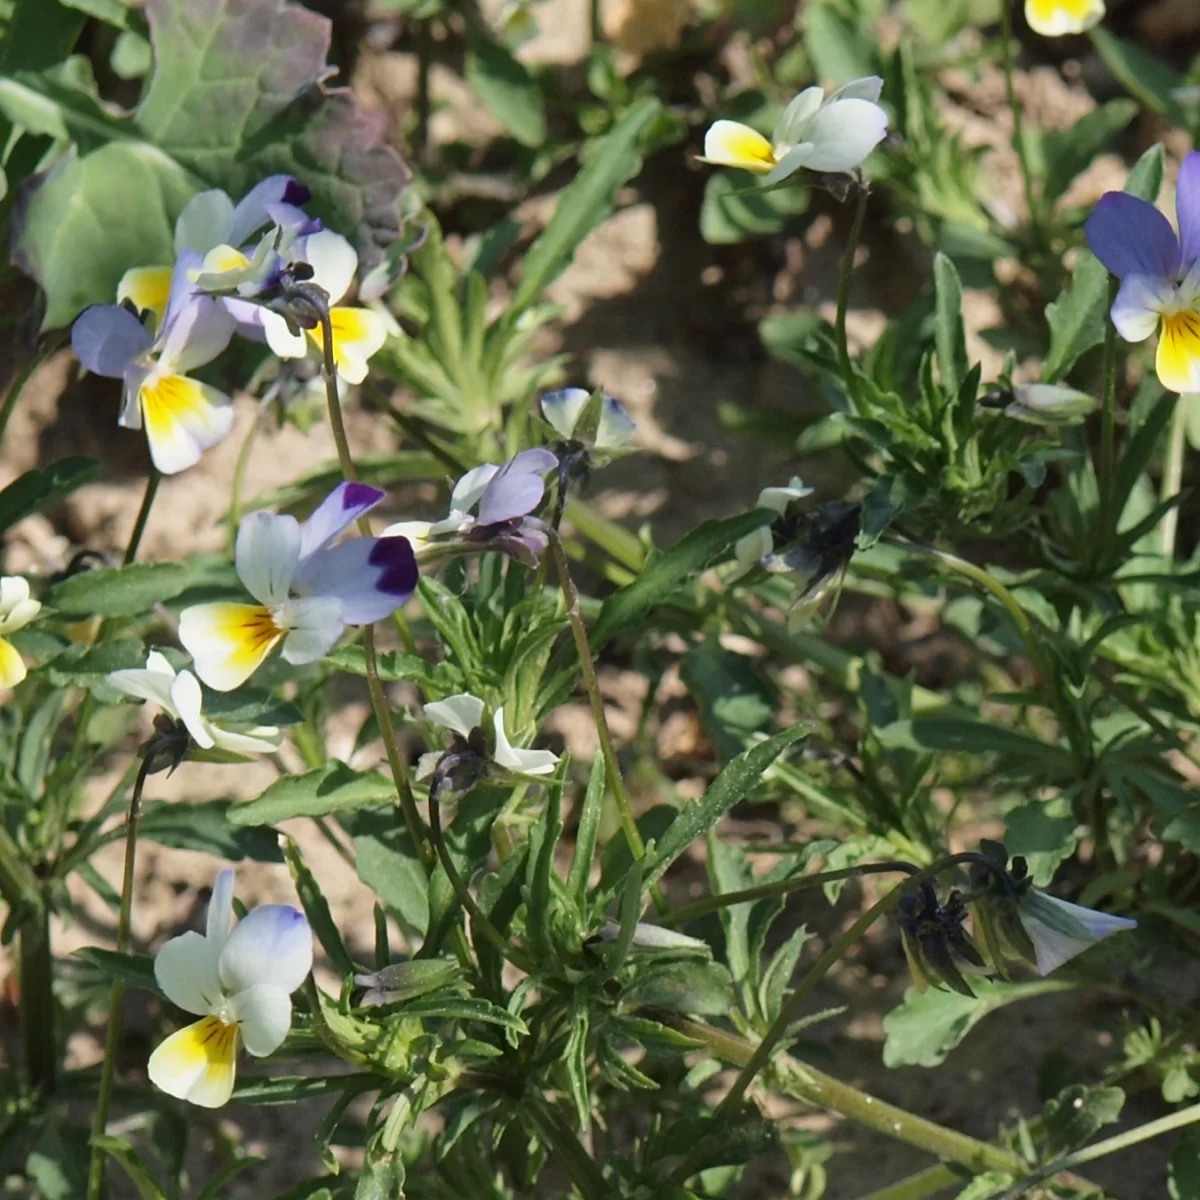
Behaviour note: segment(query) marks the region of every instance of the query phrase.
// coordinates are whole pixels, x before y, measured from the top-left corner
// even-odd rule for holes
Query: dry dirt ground
[[[614,216],[591,236],[552,292],[564,312],[542,348],[571,354],[574,378],[604,385],[637,414],[642,453],[598,477],[594,496],[601,510],[634,526],[649,519],[661,544],[701,519],[748,506],[764,482],[784,479],[798,468],[827,497],[839,495],[849,481],[829,462],[802,463],[725,430],[715,417],[721,403],[806,413],[819,404],[793,372],[763,355],[754,327],[759,316],[799,302],[830,310],[846,215],[824,205],[801,233],[743,247],[706,247],[696,231],[700,185],[678,149],[651,161]],[[1086,1061],[1106,1058],[1121,1030],[1121,1012],[1062,995],[1006,1010],[975,1031],[942,1071],[886,1071],[881,1064],[882,1017],[899,999],[906,975],[893,938],[881,935],[860,948],[816,1005],[846,1004],[848,1014],[813,1031],[813,1062],[931,1119],[985,1138],[1022,1113],[1037,1112],[1037,1066],[1084,1018],[1091,1042],[1070,1048]],[[72,359],[63,353],[38,373],[13,419],[0,459],[0,483],[61,453],[93,453],[105,460],[105,481],[80,490],[53,519],[31,518],[10,539],[6,570],[50,572],[77,547],[116,550],[128,539],[145,474],[141,437],[116,431],[116,391],[96,382],[74,387]],[[236,432],[195,469],[164,484],[144,541],[145,558],[165,558],[226,545],[224,516],[240,441],[257,415],[254,401],[241,397]],[[139,854],[134,947],[147,952],[198,919],[217,863],[206,856],[144,845]],[[326,1106],[318,1102],[300,1108],[225,1111],[219,1119],[268,1160],[229,1188],[230,1197],[272,1196],[318,1170],[310,1136]],[[862,344],[923,284],[927,255],[912,239],[880,223],[869,230],[852,293],[852,335]],[[831,1167],[830,1200],[851,1200],[928,1163],[924,1155],[822,1113],[797,1112],[798,1125],[831,1132],[840,1150]],[[957,98],[951,115],[971,144],[988,147],[985,163],[997,213],[1021,211],[999,76],[991,71],[979,81],[949,79]],[[366,957],[372,936],[372,897],[315,829],[300,823],[293,829],[349,943]],[[247,496],[288,481],[307,467],[333,458],[332,439],[320,425],[305,437],[291,429],[261,436],[247,475]],[[1050,128],[1067,126],[1093,104],[1081,81],[1095,64],[1033,65],[1020,78],[1034,120]],[[265,763],[239,769],[190,763],[170,780],[154,777],[153,798],[247,798],[258,794],[277,774]],[[527,52],[546,61],[577,62],[587,43],[584,0],[551,0],[537,10],[546,32]],[[414,67],[409,55],[374,51],[360,61],[356,86],[365,102],[397,111],[410,103]],[[1165,1195],[1165,1146],[1161,1143],[1093,1172],[1121,1200],[1150,1200]],[[435,72],[435,140],[490,132],[487,122],[450,72]],[[58,952],[112,941],[113,916],[87,888],[78,888],[79,920],[56,931]],[[285,869],[246,863],[240,870],[239,893],[248,904],[292,898]],[[1001,318],[992,296],[972,291],[966,301],[973,353],[994,370],[1001,357],[979,333]],[[130,999],[124,1067],[135,1077],[144,1061],[151,1013]],[[641,685],[637,676],[611,669],[605,677],[618,735],[630,728],[628,710]],[[1122,162],[1111,155],[1097,162],[1072,198],[1085,204],[1122,176]],[[346,757],[366,710],[362,697],[350,695],[336,726],[332,752]],[[796,920],[832,930],[857,899],[851,892],[833,917],[814,899],[794,906]],[[364,414],[353,415],[350,434],[357,449],[385,448],[390,437]],[[757,1172],[746,1196],[784,1196],[787,1179],[777,1162]],[[69,1050],[72,1066],[96,1062],[101,1028],[76,1036]],[[192,1166],[199,1183],[213,1170],[212,1139],[201,1133]],[[121,850],[111,845],[95,864],[111,884],[120,882]],[[520,210],[532,227],[547,218],[555,198],[544,194]],[[586,755],[592,746],[576,712],[563,731]],[[685,703],[674,734],[695,740],[695,719]],[[98,795],[123,768],[116,762],[94,786]],[[361,767],[379,755],[372,746],[354,760]],[[1149,1102],[1131,1110],[1142,1119],[1158,1110]],[[412,506],[433,498],[419,493],[401,499]],[[869,619],[857,633],[873,636]]]

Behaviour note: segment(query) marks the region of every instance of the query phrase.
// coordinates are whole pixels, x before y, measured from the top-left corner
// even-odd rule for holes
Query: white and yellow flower
[[[131,669],[112,672],[105,678],[109,684],[126,695],[156,704],[171,717],[183,723],[194,743],[202,749],[217,748],[239,754],[270,752],[279,748],[282,738],[276,726],[227,726],[202,714],[203,698],[199,682],[189,669],[177,672],[159,651],[150,651],[144,669]]]
[[[283,1042],[291,1026],[291,993],[300,987],[312,968],[313,952],[310,928],[304,914],[293,907],[277,905],[259,906],[234,927],[232,870],[222,870],[217,877],[208,909],[206,933],[188,932],[166,942],[154,960],[155,980],[170,1002],[202,1019],[169,1036],[152,1054],[147,1065],[151,1082],[169,1094],[202,1107],[217,1108],[227,1103],[233,1090],[238,1052],[243,1045],[255,1057],[271,1055]]]
[[[25,678],[27,671],[25,664],[16,648],[4,636],[23,628],[35,619],[41,608],[41,603],[31,597],[28,581],[20,576],[6,576],[0,579],[0,688],[12,688]]]
[[[737,565],[733,578],[743,576],[774,552],[774,540],[770,526],[764,525],[738,540],[735,546],[735,558]],[[756,507],[770,509],[782,515],[790,504],[812,494],[813,489],[805,486],[799,477],[793,477],[788,486],[768,487],[760,491]]]
[[[383,315],[371,309],[340,304],[352,286],[358,264],[357,253],[346,239],[326,229],[297,240],[290,257],[293,263],[307,263],[312,270],[311,282],[322,288],[329,296],[334,361],[339,375],[349,384],[361,383],[366,377],[369,359],[383,347],[389,337],[389,323]],[[266,309],[260,309],[263,332],[272,351],[281,358],[302,358],[313,352],[323,354],[324,338],[321,326],[293,334],[282,315]]]
[[[874,76],[852,81],[826,98],[821,87],[807,88],[790,102],[777,122],[770,140],[749,126],[730,120],[717,120],[707,132],[701,162],[740,169],[765,176],[764,184],[775,184],[801,169],[825,173],[847,172],[856,169],[887,133],[888,115],[878,104],[883,80]]]
[[[491,760],[505,770],[519,775],[540,776],[552,773],[560,760],[552,751],[514,747],[506,733],[503,705],[494,712],[492,723],[493,735]],[[481,727],[486,707],[483,700],[469,692],[450,696],[444,700],[425,704],[424,715],[435,725],[469,739],[474,731]],[[418,778],[423,778],[431,774],[442,754],[434,752],[422,756],[418,766]]]
[[[1033,31],[1043,36],[1053,37],[1083,33],[1098,23],[1105,15],[1105,0],[1025,0],[1025,15],[1027,23]]]

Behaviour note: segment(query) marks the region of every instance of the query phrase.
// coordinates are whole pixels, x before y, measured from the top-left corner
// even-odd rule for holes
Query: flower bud
[[[445,959],[420,959],[394,964],[373,973],[354,975],[354,983],[368,990],[359,1003],[361,1007],[375,1007],[413,999],[446,986],[460,977],[461,969],[456,961]]]
[[[1098,401],[1091,395],[1073,388],[1045,383],[1020,384],[1012,389],[1012,400],[1004,409],[1005,415],[1017,420],[1043,425],[1066,425],[1077,424],[1098,407]]]

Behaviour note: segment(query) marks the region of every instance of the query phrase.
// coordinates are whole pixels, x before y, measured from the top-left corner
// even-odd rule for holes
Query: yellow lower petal
[[[1105,9],[1103,0],[1026,0],[1025,13],[1027,24],[1038,34],[1051,37],[1082,33],[1100,21],[1104,17]]]
[[[20,655],[10,642],[0,637],[0,688],[10,688],[15,686],[26,677],[26,667]]]
[[[203,261],[202,269],[194,274],[207,273],[222,273],[246,268],[249,264],[249,259],[240,250],[225,244],[221,244],[208,252]]]
[[[167,305],[171,285],[172,267],[141,267],[127,270],[117,287],[117,303],[129,300],[139,312],[149,311],[154,314],[156,328],[160,325]]]
[[[171,374],[158,377],[149,376],[140,393],[143,418],[152,458],[157,468],[165,474],[174,474],[198,462],[203,452],[224,438],[232,427],[234,415],[231,400],[216,389],[183,375]]]
[[[381,316],[369,309],[353,307],[335,307],[330,310],[330,323],[333,336],[334,361],[339,373],[348,383],[361,383],[367,372],[367,361],[383,346],[387,338],[387,325]],[[323,353],[324,339],[322,327],[318,325],[308,333],[318,351]]]
[[[1200,391],[1200,312],[1185,311],[1162,317],[1156,365],[1158,375],[1164,387],[1177,393],[1191,393]]]
[[[777,158],[771,144],[764,136],[748,126],[728,120],[718,120],[708,131],[705,138],[703,161],[716,165],[738,168],[761,174],[769,173],[777,164]]]
[[[239,1027],[210,1016],[178,1031],[157,1047],[148,1062],[148,1074],[153,1084],[168,1094],[206,1108],[218,1108],[228,1102],[233,1088],[240,1037]]]
[[[180,640],[193,657],[196,674],[202,682],[219,691],[230,691],[246,681],[287,632],[277,626],[269,609],[262,606],[234,603],[211,603],[185,609],[180,616]]]

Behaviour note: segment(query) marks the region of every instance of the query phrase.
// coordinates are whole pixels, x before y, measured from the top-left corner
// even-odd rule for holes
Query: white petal
[[[174,668],[164,654],[156,650],[152,650],[148,653],[145,670],[164,675],[169,679],[173,679],[176,673]]]
[[[161,375],[156,372],[145,377],[138,394],[141,418],[144,422],[151,455],[155,465],[163,474],[175,474],[197,463],[205,450],[217,444],[231,431],[235,419],[232,400],[216,388],[180,374]]]
[[[1034,945],[1039,973],[1045,975],[1111,934],[1136,927],[1135,921],[1090,909],[1064,901],[1035,890],[1030,892],[1021,902],[1019,912],[1021,920]]]
[[[489,463],[478,466],[464,474],[455,485],[451,498],[451,513],[465,513],[477,504],[487,486],[500,469],[498,465]]]
[[[328,292],[330,305],[337,305],[349,289],[358,266],[358,257],[353,247],[344,237],[330,230],[322,230],[303,239],[298,243],[300,256],[313,267],[312,281]]]
[[[818,111],[825,99],[823,87],[813,86],[802,91],[787,105],[776,124],[772,139],[777,154],[795,145],[805,139],[803,132],[806,125]]]
[[[159,671],[136,669],[114,671],[106,676],[106,682],[125,695],[156,704],[169,715],[178,716],[171,694],[171,677]]]
[[[415,778],[420,781],[429,777],[435,769],[442,756],[440,750],[423,754],[419,757],[415,772]]]
[[[194,194],[180,213],[176,221],[174,236],[176,256],[190,250],[203,255],[227,239],[234,208],[231,198],[218,188]]]
[[[287,662],[299,665],[315,661],[326,655],[341,636],[345,628],[341,601],[333,597],[313,597],[292,600],[280,608],[278,614],[281,622],[288,630],[282,648],[282,655]]]
[[[168,1094],[205,1108],[218,1108],[228,1102],[234,1085],[239,1037],[237,1025],[225,1025],[219,1018],[210,1016],[175,1033],[156,1048],[147,1063],[150,1082]]]
[[[231,867],[218,872],[214,882],[206,917],[206,936],[218,955],[228,939],[234,923],[233,900],[235,872]]]
[[[28,580],[22,576],[4,576],[0,581],[0,618],[5,618],[20,604],[29,599],[30,595],[30,588]]]
[[[480,725],[485,706],[483,700],[471,694],[462,693],[451,696],[442,701],[425,704],[424,714],[437,725],[460,734],[465,737]]]
[[[1111,310],[1112,321],[1123,339],[1130,342],[1139,342],[1148,338],[1157,330],[1162,311],[1175,301],[1175,289],[1169,281],[1146,275],[1130,274],[1122,281]]]
[[[860,99],[878,103],[883,87],[883,79],[878,76],[868,76],[850,82],[835,91],[830,95],[828,103],[833,103],[842,99]]]
[[[293,333],[289,330],[285,319],[277,313],[259,307],[262,331],[269,347],[276,356],[282,359],[304,358],[308,354],[310,343],[302,333]]]
[[[192,656],[194,671],[206,685],[218,691],[231,691],[245,682],[262,663],[284,636],[285,630],[277,625],[271,609],[260,605],[216,602],[191,606],[180,614],[179,639]]]
[[[269,1055],[281,1045],[290,1030],[292,1011],[290,994],[279,987],[268,984],[258,984],[236,994],[232,1000],[233,1013],[240,1026],[243,1040],[248,1053],[257,1057]]]
[[[217,748],[241,754],[269,753],[279,748],[282,743],[282,735],[278,728],[258,726],[244,732],[228,729],[215,722],[206,722]]]
[[[804,137],[814,143],[814,148],[804,165],[810,170],[832,172],[851,170],[859,166],[886,134],[888,118],[883,109],[869,101],[860,99],[845,99],[824,106],[809,124]]]
[[[385,537],[401,536],[407,539],[418,554],[427,545],[432,529],[431,523],[424,521],[410,521],[395,523],[385,528],[380,536]]]
[[[202,694],[199,682],[190,671],[185,670],[178,675],[170,685],[170,695],[176,713],[187,729],[192,740],[202,749],[210,749],[215,744],[202,715]]]
[[[778,163],[763,179],[763,186],[770,186],[782,181],[803,167],[809,166],[815,147],[813,141],[804,141],[787,149]]]
[[[495,743],[494,760],[501,766],[515,772],[532,775],[542,775],[552,773],[558,762],[558,757],[551,752],[544,750],[515,749],[509,741],[505,731],[503,719],[503,707],[496,710],[494,718]]]
[[[227,992],[235,995],[261,984],[270,986],[289,994],[300,986],[311,970],[313,958],[312,934],[304,914],[298,909],[284,905],[265,905],[254,909],[237,925],[220,954],[218,966],[221,981]]]
[[[804,486],[801,480],[794,476],[787,487],[768,487],[761,490],[758,499],[757,506],[769,508],[782,514],[791,502],[811,495],[814,489]]]
[[[544,419],[564,438],[571,438],[578,418],[589,398],[590,394],[585,388],[566,388],[543,395],[540,402],[541,409]]]
[[[292,516],[255,512],[243,519],[238,532],[235,557],[237,573],[251,595],[267,608],[278,607],[287,597],[298,569],[301,547],[301,530],[299,522]]]
[[[188,1012],[200,1015],[210,1014],[221,1002],[222,992],[217,966],[218,949],[205,937],[193,930],[166,941],[154,960],[155,977],[160,988],[171,1002]]]
[[[771,553],[774,548],[773,538],[770,529],[764,526],[742,537],[735,545],[735,558],[738,568],[735,578],[745,574],[760,563],[762,559]]]

